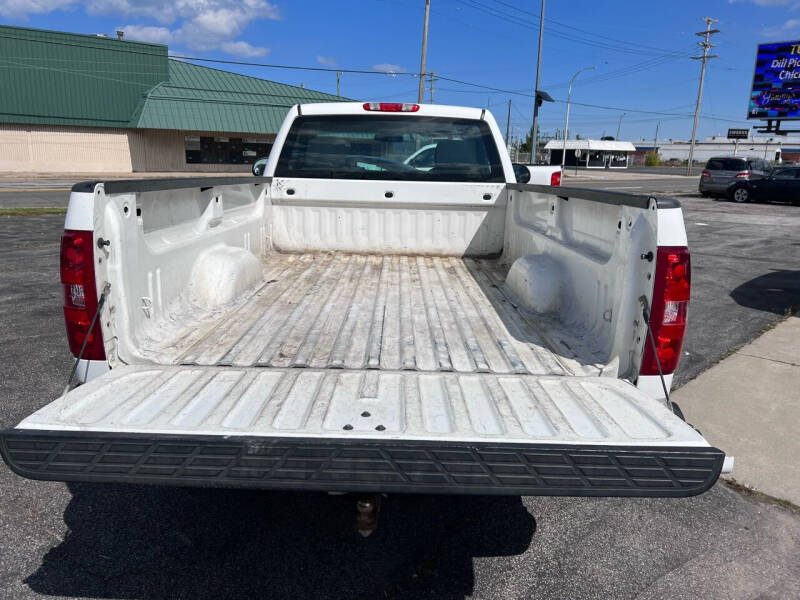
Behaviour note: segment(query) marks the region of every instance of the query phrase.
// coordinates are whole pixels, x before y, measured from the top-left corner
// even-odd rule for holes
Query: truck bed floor
[[[574,339],[559,323],[527,314],[502,286],[507,269],[497,261],[445,257],[352,255],[339,253],[295,254],[271,253],[263,259],[264,283],[248,297],[221,313],[203,314],[187,302],[172,312],[171,319],[143,344],[145,355],[160,364],[253,367],[289,367],[506,373],[545,375],[598,375],[602,367],[582,340]]]

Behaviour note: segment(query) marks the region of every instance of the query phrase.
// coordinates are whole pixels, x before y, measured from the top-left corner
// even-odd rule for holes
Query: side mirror
[[[522,164],[515,163],[512,165],[517,183],[529,183],[531,178],[531,174],[527,166]]]
[[[258,177],[262,176],[266,165],[267,159],[263,158],[255,162],[252,167],[252,171],[253,175]]]

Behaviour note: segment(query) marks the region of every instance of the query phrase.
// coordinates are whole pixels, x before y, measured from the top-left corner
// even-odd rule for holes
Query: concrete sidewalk
[[[800,313],[796,313],[674,392],[672,398],[682,409],[687,421],[696,427],[713,444],[736,458],[732,477],[740,483],[764,493],[800,506],[800,359]]]

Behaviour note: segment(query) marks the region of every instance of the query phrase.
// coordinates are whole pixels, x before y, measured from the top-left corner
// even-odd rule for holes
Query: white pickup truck
[[[676,200],[550,185],[560,183],[560,170],[544,167],[545,184],[519,184],[492,114],[475,108],[389,103],[328,103],[292,107],[283,123],[262,177],[91,182],[73,187],[62,240],[61,269],[67,332],[80,384],[0,435],[2,457],[19,475],[35,479],[376,493],[387,492],[609,496],[692,496],[711,488],[728,460],[673,410],[665,394],[680,356],[690,290],[690,263],[681,209]],[[435,143],[429,166],[417,168],[403,159]]]

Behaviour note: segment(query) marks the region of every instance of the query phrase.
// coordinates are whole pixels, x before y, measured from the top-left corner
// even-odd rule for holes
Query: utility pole
[[[660,125],[660,121],[657,123],[654,140],[654,152],[657,152],[657,145],[658,133]]]
[[[435,75],[438,73],[431,72],[429,74],[428,72],[429,82],[430,104],[434,104],[434,87]]]
[[[427,44],[429,22],[430,6],[430,0],[426,0],[424,17],[423,36],[422,43],[421,62],[419,76],[418,103],[423,103],[424,97],[424,79],[426,72],[426,66]]]
[[[539,91],[541,72],[542,50],[543,36],[543,27],[545,8],[545,0],[541,0],[541,4],[538,45],[536,78],[535,85],[534,96],[533,119],[531,133],[531,155],[530,164],[536,164],[538,129]]]
[[[341,97],[340,88],[340,82],[342,74],[342,72],[337,70],[336,75],[336,83],[337,97]]]
[[[698,57],[696,55],[690,58],[701,61],[701,70],[692,134],[690,142],[690,149],[687,167],[687,176],[691,176],[691,171],[696,140],[696,135],[701,104],[705,72],[707,61],[718,56],[716,55],[710,55],[709,51],[712,46],[710,43],[710,36],[721,31],[720,30],[711,28],[712,23],[718,22],[717,20],[709,17],[702,18],[706,23],[706,30],[701,32],[697,32],[696,35],[701,36],[705,39],[697,44],[703,48],[703,55]]]
[[[505,143],[507,147],[509,143],[510,123],[511,113],[512,101],[510,98],[508,101],[508,106],[507,119],[505,137]]]
[[[621,124],[623,119],[626,114],[627,113],[622,113],[619,119],[617,132],[616,135],[615,140],[619,140],[620,133],[621,129]]]

